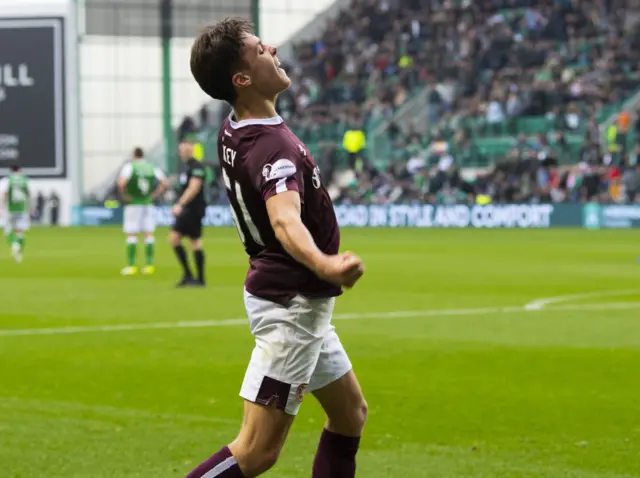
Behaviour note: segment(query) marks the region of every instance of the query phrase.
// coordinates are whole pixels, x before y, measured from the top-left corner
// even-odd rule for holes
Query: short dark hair
[[[13,164],[11,167],[11,171],[13,172],[17,172],[20,171],[21,168],[19,164]]]
[[[144,153],[142,148],[140,147],[136,147],[133,152],[134,159],[135,158],[140,159],[144,157]]]
[[[192,74],[202,90],[214,99],[223,100],[233,105],[237,97],[232,80],[233,76],[243,64],[242,50],[244,36],[253,34],[253,23],[241,18],[227,18],[217,24],[204,28],[195,40],[191,50],[190,66]]]

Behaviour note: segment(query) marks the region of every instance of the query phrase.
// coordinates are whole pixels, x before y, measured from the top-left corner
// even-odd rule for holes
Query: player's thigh
[[[367,417],[367,405],[360,385],[353,370],[352,365],[332,325],[323,343],[318,362],[311,380],[310,388],[316,398],[320,403],[328,417],[327,425],[330,430],[346,436],[360,436],[363,427]]]
[[[251,331],[255,338],[255,345],[240,393],[245,400],[264,405],[271,405],[291,415],[296,415],[306,392],[317,364],[323,342],[330,324],[330,318],[334,303],[333,299],[310,300],[299,296],[294,298],[285,306],[256,297],[245,291],[245,304],[250,323]]]
[[[142,232],[147,234],[151,234],[155,233],[156,227],[156,214],[155,207],[151,205],[148,205],[144,207],[141,223],[142,228]]]
[[[123,232],[126,234],[140,234],[142,227],[142,222],[144,211],[144,206],[136,205],[128,205],[124,207],[123,218]]]

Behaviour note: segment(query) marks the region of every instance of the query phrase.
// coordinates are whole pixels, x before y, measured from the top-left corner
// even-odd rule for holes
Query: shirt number
[[[240,214],[247,229],[248,234],[253,242],[260,246],[264,246],[264,242],[262,239],[258,229],[251,217],[243,197],[240,185],[230,179],[225,169],[222,167],[222,172],[223,178],[226,188],[234,193],[236,204],[233,204],[233,200],[230,195],[231,209],[232,216],[238,232],[238,234],[243,244],[247,244],[246,240],[247,236],[244,231],[236,213],[236,205],[239,210]]]
[[[150,187],[150,183],[148,179],[144,178],[139,178],[138,181],[138,187],[143,195],[147,195],[149,191]]]
[[[11,201],[14,202],[22,202],[26,200],[26,194],[20,189],[15,187],[11,189]]]

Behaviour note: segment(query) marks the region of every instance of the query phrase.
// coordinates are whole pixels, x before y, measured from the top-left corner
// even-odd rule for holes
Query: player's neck
[[[234,117],[236,121],[239,121],[255,119],[264,119],[276,117],[277,113],[275,109],[275,101],[265,99],[263,100],[250,103],[252,104],[245,103],[241,101],[237,101],[233,108],[234,112]]]

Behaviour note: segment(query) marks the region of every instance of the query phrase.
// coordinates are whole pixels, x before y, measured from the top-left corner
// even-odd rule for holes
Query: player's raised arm
[[[299,192],[293,190],[289,190],[271,196],[266,202],[267,210],[272,227],[278,240],[289,254],[296,260],[304,265],[321,278],[338,285],[352,287],[365,271],[362,262],[357,256],[349,253],[337,255],[326,255],[318,248],[308,230],[301,220],[301,208]]]

